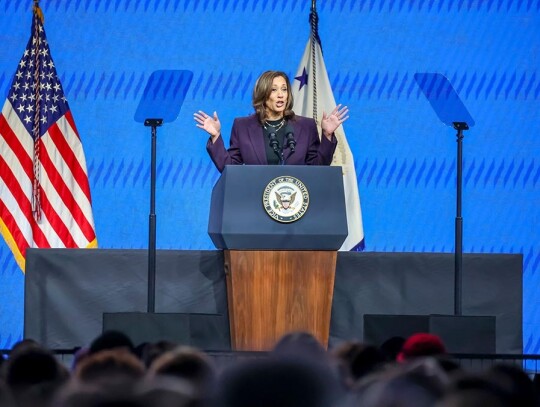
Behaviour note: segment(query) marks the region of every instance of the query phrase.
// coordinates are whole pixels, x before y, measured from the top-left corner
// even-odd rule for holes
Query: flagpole
[[[40,7],[39,6],[39,1],[41,0],[34,0],[33,9],[34,15],[35,13],[40,20],[43,25],[44,22],[44,16],[42,11]]]
[[[39,74],[41,69],[40,64],[39,52],[40,44],[40,36],[38,31],[37,24],[33,24],[33,30],[32,35],[35,39],[34,50],[34,68],[35,98],[35,110],[33,122],[32,134],[34,142],[33,161],[32,202],[32,210],[35,221],[39,223],[41,220],[41,205],[40,160],[40,120],[39,115],[40,111],[39,107],[40,101],[40,76]],[[43,14],[39,6],[39,0],[34,0],[33,9],[34,16],[43,24],[44,20]]]
[[[312,69],[311,76],[314,80],[311,81],[313,89],[313,119],[318,122],[317,94],[317,82],[314,78],[317,78],[316,67],[316,57],[315,40],[320,44],[320,38],[318,34],[318,16],[316,6],[316,0],[312,0],[312,4],[310,14],[311,40],[311,47]],[[322,53],[322,46],[321,51]]]
[[[321,42],[318,31],[318,15],[316,5],[316,0],[312,0],[312,4],[310,14],[310,19],[311,33],[313,37],[314,40],[318,42],[321,46],[321,50],[322,52],[322,47]]]

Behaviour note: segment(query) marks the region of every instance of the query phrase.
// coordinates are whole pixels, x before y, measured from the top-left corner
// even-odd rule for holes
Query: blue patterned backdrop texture
[[[323,52],[337,101],[348,105],[352,114],[344,128],[355,159],[368,251],[454,252],[456,142],[455,131],[441,123],[413,79],[416,72],[438,72],[447,76],[477,123],[464,136],[464,252],[523,253],[524,352],[540,354],[540,301],[537,294],[540,283],[540,147],[538,109],[540,88],[540,0],[326,0],[318,3]],[[158,129],[156,210],[158,249],[213,249],[206,232],[211,189],[219,175],[205,152],[206,135],[195,127],[191,114],[199,109],[220,114],[226,140],[234,117],[251,113],[251,90],[258,75],[265,69],[279,69],[294,74],[309,35],[310,0],[41,0],[46,29],[52,53],[85,148],[100,248],[147,248],[150,175],[150,135],[148,129],[133,120],[148,77],[157,69],[186,69],[194,74],[178,119]],[[29,36],[32,1],[2,0],[0,4],[0,93],[4,99]],[[6,348],[22,337],[24,278],[3,242],[0,248],[0,348]]]

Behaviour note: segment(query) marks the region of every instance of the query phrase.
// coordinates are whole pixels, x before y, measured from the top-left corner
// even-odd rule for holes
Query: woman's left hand
[[[349,118],[348,113],[349,111],[347,106],[343,106],[339,103],[328,116],[324,111],[323,113],[323,117],[321,122],[321,126],[324,136],[331,140],[332,135],[337,128],[344,122]]]

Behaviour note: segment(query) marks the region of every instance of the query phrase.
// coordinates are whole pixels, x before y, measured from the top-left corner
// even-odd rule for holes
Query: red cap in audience
[[[436,335],[428,333],[417,333],[410,336],[405,342],[400,352],[397,357],[397,361],[401,362],[413,358],[417,357],[441,355],[446,353],[446,349],[444,344],[440,337]]]

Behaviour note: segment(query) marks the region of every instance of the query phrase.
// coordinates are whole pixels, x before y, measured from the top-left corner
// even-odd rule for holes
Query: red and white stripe
[[[32,215],[32,197],[34,141],[17,115],[8,99],[4,104],[0,118],[0,230],[13,252],[18,263],[24,271],[25,252],[28,247],[45,248],[78,248],[93,247],[97,245],[91,205],[91,199],[85,160],[81,142],[72,117],[69,111],[52,125],[40,139],[40,173],[42,217],[38,223]]]

